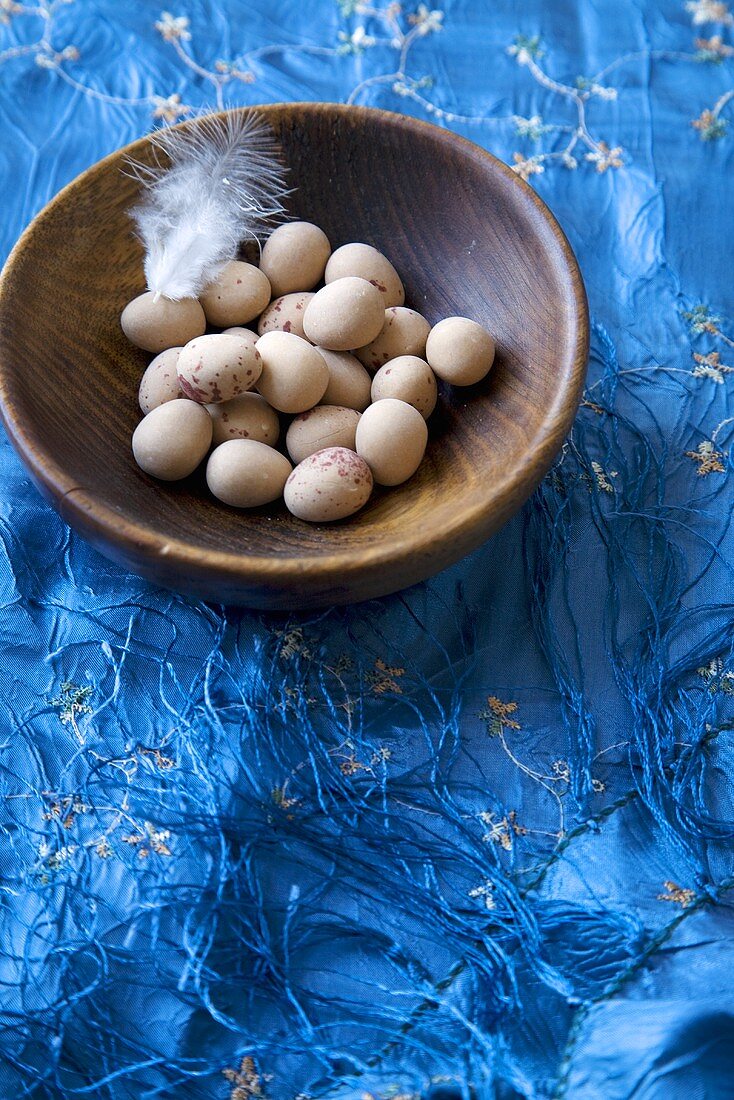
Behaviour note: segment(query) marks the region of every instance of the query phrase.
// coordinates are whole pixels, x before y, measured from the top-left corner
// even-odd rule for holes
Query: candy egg
[[[199,299],[209,324],[221,327],[241,325],[255,318],[267,307],[272,295],[269,281],[263,271],[251,264],[236,259],[226,263],[215,280],[206,287]]]
[[[381,294],[374,285],[359,277],[345,277],[330,283],[317,292],[306,308],[303,320],[304,332],[308,339],[331,350],[343,351],[362,346],[373,340],[381,330],[385,319]]]
[[[277,451],[263,443],[252,439],[231,439],[216,446],[207,463],[206,476],[208,486],[213,495],[226,504],[238,508],[250,508],[262,506],[279,498],[292,468],[288,459]]]
[[[270,281],[273,296],[279,296],[295,291],[309,291],[322,279],[326,264],[331,252],[331,245],[325,233],[317,226],[305,221],[298,221],[284,224],[275,229],[264,245],[260,262],[260,268]]]
[[[426,361],[416,356],[404,355],[389,361],[374,375],[371,387],[371,397],[373,402],[388,398],[394,398],[411,404],[427,420],[437,404],[437,387],[435,375]]]
[[[175,347],[162,352],[151,361],[143,375],[140,383],[138,397],[141,410],[145,415],[163,403],[182,396],[177,375],[177,364],[181,347]]]
[[[312,522],[331,522],[351,516],[366,504],[373,488],[373,479],[368,464],[353,451],[342,447],[330,447],[309,456],[294,469],[285,484],[284,497],[287,508],[300,519]]]
[[[280,430],[279,417],[273,408],[258,393],[248,392],[225,402],[206,406],[212,420],[213,428],[213,443],[217,445],[234,438],[252,439],[274,447],[278,440]]]
[[[303,327],[303,319],[306,307],[315,295],[307,292],[300,292],[287,295],[274,299],[262,314],[258,323],[258,334],[263,336],[266,332],[275,331],[282,331],[294,334],[302,338],[306,339]]]
[[[321,347],[316,348],[325,360],[329,373],[329,383],[320,404],[342,406],[362,412],[371,401],[371,377],[359,361],[349,352],[335,352]]]
[[[365,279],[375,285],[382,295],[384,307],[403,305],[405,297],[404,289],[401,279],[390,261],[374,247],[363,243],[351,243],[342,246],[334,251],[327,263],[324,278],[327,284],[344,277],[355,276]]]
[[[203,459],[211,443],[212,435],[212,422],[205,408],[197,403],[184,398],[159,405],[144,417],[135,430],[132,437],[132,448],[135,461],[144,472],[160,480],[171,481],[179,480],[191,474]]]
[[[258,336],[257,332],[242,326],[232,326],[223,330],[222,335],[235,335],[247,340],[249,342],[254,346],[257,342]]]
[[[438,377],[454,385],[463,386],[475,384],[485,377],[493,364],[495,353],[495,343],[490,333],[475,321],[461,317],[450,317],[441,321],[431,330],[426,347],[426,357]]]
[[[375,481],[381,485],[390,486],[401,484],[415,473],[424,455],[428,437],[428,430],[423,416],[411,405],[403,401],[386,397],[369,406],[362,415],[356,431],[356,451],[369,465]]]
[[[406,355],[425,357],[426,341],[431,328],[427,320],[414,310],[401,306],[385,309],[383,326],[378,336],[365,346],[356,348],[355,355],[368,369],[375,371],[392,359]]]
[[[311,408],[319,402],[327,387],[329,374],[325,361],[316,349],[308,342],[292,333],[271,330],[260,337],[256,346],[262,361],[262,373],[258,382],[258,391],[273,408],[286,413],[299,413]]]
[[[183,346],[194,338],[203,334],[206,329],[206,318],[199,302],[192,298],[175,301],[148,291],[133,299],[123,310],[120,321],[125,336],[137,347],[156,354],[176,346]]]
[[[177,366],[179,385],[186,396],[203,404],[216,403],[227,401],[251,389],[260,377],[262,365],[258,352],[247,338],[233,335],[212,334],[198,337],[187,344],[180,353]]]
[[[314,452],[330,447],[344,447],[354,451],[356,429],[360,416],[357,411],[344,407],[320,405],[295,417],[288,429],[286,437],[286,446],[291,459],[298,464]]]

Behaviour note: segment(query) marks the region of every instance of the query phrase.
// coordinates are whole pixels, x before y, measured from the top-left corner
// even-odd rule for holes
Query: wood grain
[[[122,173],[124,155],[146,157],[150,145],[143,139],[99,163],[63,190],[26,231],[8,261],[0,283],[0,408],[9,436],[42,491],[66,520],[107,556],[158,583],[214,601],[280,610],[348,603],[385,594],[426,578],[478,547],[522,505],[549,467],[567,434],[580,399],[588,353],[588,310],[578,266],[562,231],[538,196],[500,161],[460,137],[413,119],[377,110],[326,104],[285,104],[258,108],[281,140],[293,187],[291,213],[322,225],[334,247],[355,240],[373,244],[391,258],[406,284],[407,302],[434,323],[446,315],[467,315],[486,325],[497,337],[497,361],[487,381],[467,390],[444,391],[431,423],[428,454],[417,475],[400,488],[378,492],[362,514],[336,525],[306,526],[279,506],[242,514],[208,498],[201,474],[174,486],[158,484],[138,470],[131,457],[130,437],[139,417],[135,393],[148,356],[130,347],[119,329],[119,313],[130,298],[144,289],[140,251],[126,212],[136,197],[136,184]]]

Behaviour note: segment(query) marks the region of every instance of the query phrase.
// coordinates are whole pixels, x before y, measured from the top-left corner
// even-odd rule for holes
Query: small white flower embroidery
[[[162,119],[168,122],[174,122],[183,117],[191,113],[192,108],[181,103],[181,97],[177,92],[167,97],[152,96],[152,103],[154,108],[152,114],[154,119]]]
[[[188,29],[190,22],[187,16],[174,17],[169,11],[163,11],[159,19],[155,24],[155,28],[161,35],[165,41],[170,41],[181,40],[186,41],[191,39],[191,35]]]
[[[596,171],[600,173],[606,172],[610,168],[618,168],[623,166],[623,161],[622,157],[623,151],[622,147],[609,148],[604,141],[598,143],[598,150],[585,154],[585,159],[590,162],[596,164]]]
[[[439,31],[443,29],[444,12],[434,9],[429,9],[426,4],[421,3],[415,13],[408,17],[408,22],[415,26],[418,34],[424,36],[430,33]]]
[[[727,25],[734,23],[734,18],[729,10],[728,5],[720,0],[689,0],[684,7],[692,16],[693,25],[701,25],[709,23],[719,23]]]
[[[537,156],[527,158],[516,151],[513,155],[514,164],[511,167],[513,171],[519,175],[523,180],[528,181],[532,175],[541,174],[545,171],[545,167]]]

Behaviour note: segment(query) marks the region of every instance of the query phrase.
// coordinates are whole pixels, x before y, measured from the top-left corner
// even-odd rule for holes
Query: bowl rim
[[[168,567],[178,566],[190,576],[211,576],[212,570],[236,582],[281,588],[301,577],[325,579],[356,575],[368,567],[396,564],[429,550],[437,535],[431,524],[412,529],[412,534],[349,549],[329,549],[328,554],[306,554],[301,556],[245,554],[204,547],[156,531],[120,513],[99,500],[92,490],[75,482],[44,450],[26,429],[16,410],[11,377],[0,362],[0,415],[10,440],[44,493],[54,502],[66,523],[77,521],[87,538],[123,550],[125,560],[134,563],[147,553],[166,561]],[[494,484],[489,498],[463,503],[454,520],[442,526],[441,538],[465,544],[472,531],[491,528],[491,516],[503,512],[502,503],[523,491],[525,500],[545,473],[574,420],[584,384],[589,346],[589,314],[587,297],[579,266],[566,235],[542,198],[503,161],[467,138],[427,121],[385,109],[332,102],[286,101],[243,106],[215,112],[205,117],[220,117],[239,112],[277,113],[283,110],[373,118],[389,126],[427,134],[475,160],[487,160],[531,201],[561,250],[576,306],[576,336],[573,356],[568,361],[553,402],[546,409],[542,424],[529,444],[525,463],[511,465]],[[151,142],[152,132],[116,149],[71,180],[39,211],[17,240],[0,273],[0,304],[35,230],[65,202],[68,192],[94,179],[116,160],[134,156]],[[197,124],[202,115],[178,123],[171,129],[184,129]]]

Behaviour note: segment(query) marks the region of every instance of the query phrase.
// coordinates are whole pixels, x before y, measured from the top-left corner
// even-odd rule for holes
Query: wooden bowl
[[[303,103],[258,107],[281,141],[293,186],[291,213],[323,226],[334,247],[350,241],[368,241],[389,255],[405,282],[408,303],[434,322],[448,315],[466,315],[484,324],[497,338],[497,361],[484,384],[445,392],[431,421],[428,453],[416,476],[399,488],[377,491],[365,510],[345,522],[312,526],[291,517],[282,504],[251,512],[231,510],[207,495],[201,472],[177,485],[157,483],[134,466],[129,439],[139,419],[137,385],[149,357],[130,346],[119,329],[120,310],[144,288],[140,250],[127,215],[138,186],[121,171],[126,154],[141,159],[150,153],[148,138],[108,157],[67,186],[32,223],[13,251],[0,282],[0,404],[8,435],[43,493],[66,520],[106,556],[162,585],[219,602],[271,609],[295,609],[349,603],[390,593],[434,574],[480,545],[518,510],[550,466],[570,427],[581,395],[588,350],[588,314],[584,287],[574,256],[561,229],[540,198],[505,165],[475,145],[445,130],[401,115],[353,106]]]

